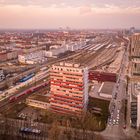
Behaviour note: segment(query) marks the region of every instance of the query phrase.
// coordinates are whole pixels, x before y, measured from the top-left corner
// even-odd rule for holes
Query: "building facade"
[[[134,33],[136,34],[132,35],[131,42],[131,57],[136,58],[140,58],[140,33]]]
[[[132,123],[131,125],[136,127],[138,130],[140,127],[140,34],[138,33],[136,33],[132,35],[131,39],[130,56],[131,60],[130,58],[131,72],[131,89],[133,89],[131,93],[132,94],[131,97],[131,119]],[[135,107],[134,105],[135,103]],[[133,122],[134,120],[134,124]]]
[[[137,94],[137,128],[140,129],[140,92],[138,96]]]
[[[18,55],[18,61],[22,64],[33,64],[42,63],[46,61],[47,61],[46,54],[45,56],[45,51],[41,50],[43,51],[39,51],[31,53],[26,54]]]
[[[49,98],[50,97],[41,95],[35,94],[33,95],[32,95],[26,99],[26,103],[29,107],[30,106],[37,108],[44,109],[48,109],[50,105],[49,102]]]
[[[51,69],[50,70],[51,88],[50,107],[51,111],[58,113],[74,115],[78,115],[82,113],[84,109],[85,110],[86,110],[88,102],[88,68],[83,68],[85,67],[80,66],[80,64],[76,64],[70,63],[60,62],[60,63],[56,65],[52,65]]]
[[[0,70],[0,82],[4,80],[5,79],[5,75],[3,70]]]

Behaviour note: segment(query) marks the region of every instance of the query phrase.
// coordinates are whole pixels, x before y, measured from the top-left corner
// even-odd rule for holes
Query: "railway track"
[[[111,64],[114,60],[117,54],[111,56],[106,60],[102,59],[105,60],[99,63],[101,64],[96,65],[90,69],[96,70],[95,69],[103,68],[101,67]]]
[[[31,88],[24,90],[26,91],[22,91],[21,93],[17,93],[16,95],[12,96],[13,99],[14,96],[21,95],[23,96],[20,96],[14,100],[10,100],[11,97],[8,98],[7,101],[0,106],[0,113],[3,114],[7,113],[10,109],[17,105],[18,105],[19,102],[23,101],[28,97],[31,95],[36,93],[36,91],[39,92],[40,91],[41,93],[43,88],[44,89],[48,88],[48,85],[46,88],[46,86],[42,86],[39,88],[34,90],[29,93],[24,94],[20,94],[23,93],[24,92],[24,93],[29,91],[33,89],[34,88],[36,88],[36,86],[32,87],[29,87]],[[49,82],[48,82],[41,84],[42,85],[46,84],[45,85],[48,83],[49,86]]]

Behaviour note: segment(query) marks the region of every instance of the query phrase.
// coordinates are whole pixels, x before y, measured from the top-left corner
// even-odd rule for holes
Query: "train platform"
[[[124,54],[124,50],[120,50],[117,55],[116,59],[110,64],[107,70],[109,72],[118,73],[118,72],[120,68],[122,59]]]

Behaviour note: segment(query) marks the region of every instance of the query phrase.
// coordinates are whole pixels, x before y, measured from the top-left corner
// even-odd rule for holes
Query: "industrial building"
[[[50,99],[50,110],[54,112],[59,113],[73,115],[79,115],[84,111],[82,110],[86,110],[88,101],[88,68],[86,68],[80,65],[81,64],[72,63],[60,62],[60,63],[53,65],[52,66],[50,70],[50,82],[51,80],[50,89],[51,94]]]

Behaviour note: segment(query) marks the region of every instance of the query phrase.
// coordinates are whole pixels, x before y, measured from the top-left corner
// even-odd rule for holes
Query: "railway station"
[[[132,56],[132,69],[133,76],[128,75],[129,70],[128,63],[128,51],[127,46],[129,46],[129,39],[115,32],[106,33],[102,32],[96,33],[97,32],[82,32],[61,33],[57,32],[47,33],[39,34],[42,39],[42,43],[37,41],[34,35],[29,34],[30,38],[34,43],[30,44],[27,40],[27,46],[22,47],[23,42],[19,45],[12,48],[6,47],[8,48],[0,47],[6,54],[9,49],[18,50],[16,57],[6,58],[5,61],[0,63],[1,68],[0,73],[0,111],[1,115],[11,119],[30,122],[30,127],[21,127],[19,130],[20,134],[36,135],[40,135],[40,129],[32,129],[37,127],[37,124],[45,123],[56,119],[62,125],[67,123],[69,121],[63,122],[62,120],[68,119],[75,122],[76,118],[89,116],[92,126],[96,131],[100,131],[104,130],[108,132],[111,127],[117,126],[121,127],[121,130],[125,131],[126,125],[126,120],[122,128],[122,123],[127,116],[127,113],[123,113],[127,106],[126,97],[126,82],[128,79],[133,82],[130,87],[133,87],[133,96],[131,96],[130,113],[131,126],[138,129],[139,123],[138,115],[139,97],[137,94],[139,91],[138,75],[139,65],[138,57]],[[80,127],[78,123],[76,127]],[[122,110],[119,108],[123,106]]]

